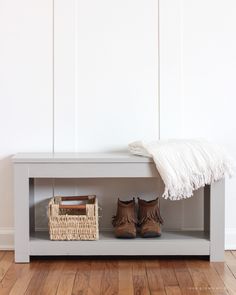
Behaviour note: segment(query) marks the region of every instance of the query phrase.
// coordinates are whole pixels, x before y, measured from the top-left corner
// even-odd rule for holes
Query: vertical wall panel
[[[181,90],[182,78],[181,65],[182,59],[181,53],[182,17],[182,0],[159,0],[159,19],[160,61],[160,139],[173,138],[177,138],[181,136],[182,128],[182,104],[181,106],[182,96]],[[184,211],[185,201],[168,201],[162,200],[162,210],[165,214],[169,227],[174,228],[182,228],[184,225]]]
[[[224,145],[230,152],[235,159],[236,157],[236,146],[235,135],[236,131],[235,114],[236,88],[235,90],[236,78],[236,20],[235,16],[236,10],[236,4],[234,0],[217,0],[201,1],[184,0],[184,10],[183,51],[184,59],[183,63],[184,75],[184,109],[183,118],[185,123],[184,128],[184,134],[188,137],[204,137]],[[235,249],[236,245],[236,229],[235,208],[236,182],[235,177],[226,181],[226,246]]]
[[[182,0],[159,0],[160,20],[159,19],[160,45],[160,135],[161,139],[180,137],[182,132],[182,82],[183,84],[182,75]]]
[[[63,151],[68,152],[76,152],[75,139],[75,123],[76,125],[75,110],[76,102],[75,87],[76,83],[74,75],[76,70],[75,59],[77,53],[75,51],[76,38],[75,0],[55,0],[54,3],[54,148],[55,152]]]
[[[55,151],[109,151],[126,149],[129,142],[138,139],[145,139],[150,140],[158,137],[158,0],[123,0],[119,1],[111,0],[79,0],[75,1],[55,0]]]
[[[0,39],[1,43],[0,50],[0,130],[1,137],[0,152],[0,202],[5,205],[0,207],[0,228],[13,228],[13,204],[11,155],[17,152],[44,151],[52,151],[52,1],[44,0],[0,0]]]

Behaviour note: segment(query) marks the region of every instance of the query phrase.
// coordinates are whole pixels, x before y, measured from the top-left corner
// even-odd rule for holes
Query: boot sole
[[[137,237],[130,233],[124,233],[124,234],[117,236],[116,237],[116,238],[125,239],[132,239]]]
[[[141,235],[143,239],[144,238],[150,238],[159,237],[162,235],[160,233],[152,232],[149,232],[145,233]]]

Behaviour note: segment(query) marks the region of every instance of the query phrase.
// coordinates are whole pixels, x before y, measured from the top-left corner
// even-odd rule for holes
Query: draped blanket
[[[143,156],[152,157],[156,165],[156,167],[165,185],[165,189],[162,196],[167,199],[176,200],[192,197],[193,191],[208,184],[210,184],[223,178],[227,175],[232,176],[235,166],[233,161],[223,148],[202,139],[187,140],[181,139],[172,139],[170,140],[162,140],[148,143],[144,143],[141,141],[137,141],[129,144],[129,151],[134,154]]]

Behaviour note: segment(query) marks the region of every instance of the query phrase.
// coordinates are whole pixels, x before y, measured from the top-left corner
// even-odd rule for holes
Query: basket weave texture
[[[50,201],[48,206],[49,228],[50,240],[99,240],[98,219],[98,205],[96,196],[88,196],[88,200],[85,205],[85,209],[82,213],[81,210],[71,208],[69,209],[61,209],[60,206],[62,201],[62,197],[53,197]],[[63,196],[63,200],[67,199]],[[80,197],[75,197],[78,199]]]

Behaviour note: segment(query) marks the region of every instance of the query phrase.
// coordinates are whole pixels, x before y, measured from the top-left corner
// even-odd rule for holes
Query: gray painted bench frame
[[[78,154],[74,153],[70,154],[49,154],[42,153],[38,154],[18,154],[13,157],[14,171],[15,224],[15,262],[21,263],[25,263],[30,261],[30,256],[37,255],[209,255],[211,261],[224,261],[224,236],[225,184],[224,179],[204,188],[204,232],[199,234],[195,232],[184,232],[164,233],[160,239],[149,239],[119,240],[108,234],[101,234],[99,241],[51,241],[43,234],[34,234],[34,192],[33,187],[35,178],[109,178],[116,177],[120,178],[135,177],[139,178],[144,177],[159,177],[154,164],[152,160],[148,158],[135,156],[128,154]]]

